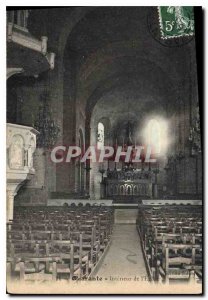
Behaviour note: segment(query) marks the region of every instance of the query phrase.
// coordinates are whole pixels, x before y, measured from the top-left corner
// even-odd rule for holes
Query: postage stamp
[[[161,38],[164,39],[174,38],[194,35],[194,16],[193,7],[189,6],[159,6],[158,9],[159,19]]]

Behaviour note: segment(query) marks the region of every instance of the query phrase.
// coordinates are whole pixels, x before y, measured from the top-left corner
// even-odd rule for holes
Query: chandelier
[[[60,130],[52,118],[52,112],[49,105],[50,100],[50,96],[49,92],[45,91],[42,95],[41,97],[41,101],[42,103],[39,108],[38,116],[35,122],[34,126],[40,133],[37,137],[37,147],[42,148],[49,148],[53,146],[54,146],[59,135]]]

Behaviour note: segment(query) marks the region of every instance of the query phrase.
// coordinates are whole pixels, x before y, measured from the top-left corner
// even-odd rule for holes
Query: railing
[[[146,181],[134,181],[129,182],[119,181],[115,182],[115,181],[108,180],[106,187],[107,197],[114,197],[119,196],[128,197],[142,196],[146,196],[150,198],[152,197],[152,183],[146,180]]]
[[[12,42],[23,47],[36,51],[42,54],[47,60],[51,69],[54,69],[55,53],[49,52],[47,51],[47,47],[48,37],[46,36],[42,36],[40,40],[32,36],[29,32],[27,26],[28,24],[29,10],[10,10],[12,11],[7,11],[7,42],[10,43]],[[9,68],[8,70],[8,74],[7,78],[16,73],[20,73],[23,72],[23,68],[17,68],[13,67],[15,68]]]
[[[29,14],[29,10],[10,10],[12,11],[7,11],[7,23],[13,23],[16,28],[21,30],[28,31],[27,29],[27,25]]]

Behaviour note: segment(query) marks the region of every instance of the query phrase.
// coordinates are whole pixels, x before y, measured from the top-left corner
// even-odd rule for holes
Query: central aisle
[[[112,237],[112,242],[108,251],[101,265],[96,274],[101,277],[118,276],[126,277],[143,276],[147,276],[147,274],[144,260],[141,247],[138,233],[135,224],[123,225],[125,224],[115,224]]]

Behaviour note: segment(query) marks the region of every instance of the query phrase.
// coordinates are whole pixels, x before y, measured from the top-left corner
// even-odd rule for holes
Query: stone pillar
[[[106,196],[105,193],[106,195],[105,190],[105,184],[106,183],[102,182],[100,184],[100,199],[105,199]]]
[[[153,198],[153,189],[152,191],[153,188],[152,183],[149,183],[148,188],[148,193],[151,199]]]
[[[8,221],[13,220],[14,203],[14,196],[17,194],[12,190],[7,190],[7,222],[10,222]]]
[[[158,197],[158,186],[156,182],[153,186],[153,188],[154,194],[153,192],[154,198],[156,198]]]
[[[81,194],[83,194],[85,190],[85,185],[86,187],[85,182],[85,164],[83,163],[81,163]]]
[[[80,175],[79,171],[80,173],[80,168],[78,160],[75,162],[75,177],[74,175],[75,179],[75,193],[79,193],[80,191]]]

